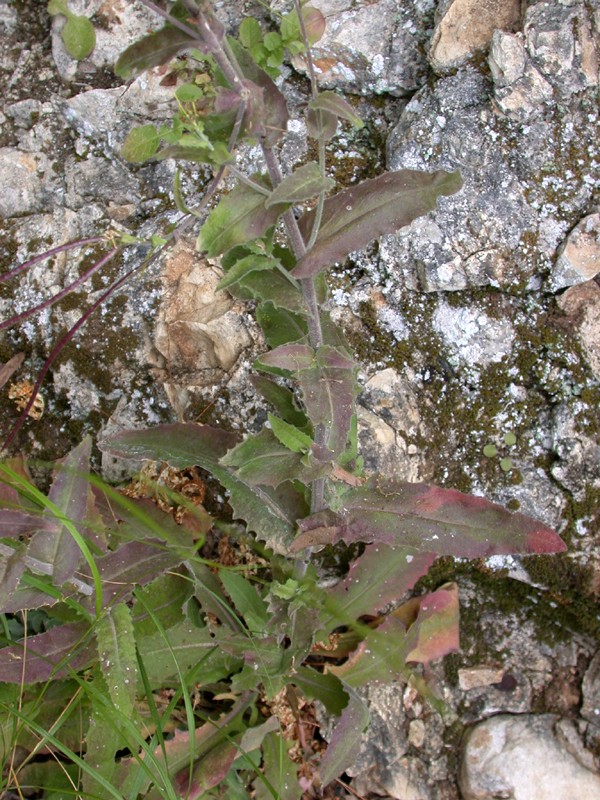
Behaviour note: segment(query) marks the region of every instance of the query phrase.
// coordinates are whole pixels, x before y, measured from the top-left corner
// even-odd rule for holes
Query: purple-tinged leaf
[[[325,200],[322,220],[314,247],[299,262],[293,273],[296,278],[307,278],[342,260],[351,252],[362,249],[372,240],[384,234],[393,233],[412,222],[416,218],[434,210],[439,196],[453,194],[461,188],[462,182],[459,174],[440,171],[429,173],[410,170],[389,172],[345,190]],[[300,229],[305,237],[313,228],[315,214],[314,210],[303,215],[299,221]]]
[[[25,357],[25,353],[21,352],[12,357],[9,361],[1,365],[0,366],[0,389],[6,384],[13,374],[21,365]]]
[[[285,98],[268,74],[261,69],[254,61],[250,54],[233,39],[229,39],[229,43],[232,48],[237,61],[245,77],[261,88],[263,92],[265,114],[263,120],[265,133],[264,144],[268,147],[273,147],[283,136],[287,129],[289,115]]]
[[[301,371],[311,369],[316,363],[316,354],[313,348],[304,344],[294,343],[280,346],[260,356],[260,364],[267,366],[290,371],[297,374]]]
[[[566,546],[555,532],[535,520],[518,513],[511,513],[500,506],[484,499],[463,494],[455,490],[421,484],[390,480],[383,482],[375,475],[362,487],[348,490],[342,499],[342,506],[338,512],[323,511],[299,522],[302,532],[293,545],[294,551],[318,544],[330,544],[338,541],[388,544],[393,547],[408,547],[420,552],[471,558],[483,558],[493,555],[553,553],[565,551]]]
[[[196,762],[191,777],[188,769],[182,769],[174,778],[174,784],[179,796],[188,800],[197,800],[202,797],[211,789],[219,785],[225,778],[238,754],[238,748],[235,742],[229,741],[223,741],[213,748],[201,759]]]
[[[4,612],[19,584],[19,581],[24,571],[25,567],[24,556],[26,547],[19,542],[10,554],[0,556],[0,612]]]
[[[302,16],[307,37],[309,44],[313,45],[319,41],[325,33],[326,25],[326,19],[322,12],[317,8],[312,6],[304,6],[302,9]]]
[[[56,534],[58,530],[58,526],[56,522],[44,517],[40,514],[30,513],[24,511],[2,508],[0,511],[0,538],[11,538],[20,536],[35,531],[46,530],[52,535]]]
[[[222,254],[234,247],[262,236],[275,224],[281,214],[288,208],[287,204],[278,204],[267,209],[265,203],[265,195],[244,183],[240,183],[228,194],[222,197],[216,208],[211,212],[201,230],[198,240],[198,248],[206,252],[209,257],[214,257]],[[253,180],[267,188],[269,188],[264,178],[254,175]]]
[[[369,712],[364,702],[349,685],[344,685],[344,689],[348,695],[349,699],[347,706],[343,710],[340,718],[334,729],[326,751],[319,765],[319,773],[322,785],[326,786],[341,775],[357,758],[363,738],[363,734],[369,723]]]
[[[336,135],[338,123],[338,118],[335,114],[322,110],[317,112],[309,108],[306,117],[306,122],[308,134],[313,138],[317,139],[322,138],[325,142],[330,140]]]
[[[419,610],[417,618],[410,627],[407,634],[407,640],[410,644],[411,648],[406,657],[406,662],[417,662],[427,664],[448,654],[459,650],[459,603],[458,588],[456,584],[452,583],[444,586],[420,599]]]
[[[232,433],[202,425],[180,423],[162,426],[144,431],[133,431],[125,432],[99,444],[102,450],[124,457],[163,460],[180,469],[193,465],[197,465],[209,471],[229,492],[229,498],[235,517],[245,520],[250,530],[277,552],[285,553],[295,534],[295,520],[304,515],[304,505],[299,494],[291,486],[284,484],[276,490],[248,485],[220,464],[220,459],[239,442],[239,437]]]
[[[315,162],[310,162],[295,170],[292,174],[286,176],[283,180],[273,191],[266,201],[267,208],[280,203],[290,203],[294,204],[303,202],[317,196],[323,192],[327,192],[335,186],[335,181],[328,177],[323,177],[319,165]]]
[[[189,770],[190,756],[193,752],[195,762],[200,762],[214,749],[246,729],[246,725],[242,718],[244,713],[252,703],[253,698],[244,695],[229,712],[217,720],[211,720],[195,730],[192,735],[192,743],[189,731],[174,730],[174,736],[157,747],[154,752],[154,760],[164,767],[173,777],[183,770]],[[140,795],[152,800],[164,795],[156,789],[147,794],[152,781],[148,776],[148,768],[152,773],[155,767],[144,752],[138,757],[122,758],[115,779],[115,785],[119,786],[124,797]],[[182,785],[182,776],[178,782]],[[185,790],[181,797],[186,797]],[[146,762],[143,767],[140,761]]]
[[[398,600],[415,585],[418,580],[426,574],[437,557],[432,553],[416,553],[413,549],[399,547],[393,548],[381,544],[368,546],[363,554],[352,563],[347,577],[327,593],[332,605],[332,612],[327,619],[321,618],[323,626],[327,630],[348,623],[348,618],[355,620],[364,615],[374,616],[389,604]]]
[[[121,545],[118,549],[98,558],[96,562],[103,585],[103,597],[105,609],[111,607],[130,598],[136,585],[144,585],[163,573],[176,567],[181,563],[183,556],[172,549],[167,548],[161,540],[148,540],[144,542],[134,541]],[[79,571],[84,580],[91,581],[91,576],[87,575],[87,565]],[[92,605],[94,599],[90,598],[87,602]]]
[[[86,477],[89,470],[89,461],[91,450],[91,437],[86,437],[76,448],[69,453],[58,467],[48,496],[49,500],[75,525],[81,524],[85,518],[88,507],[88,495],[90,491],[90,484]],[[73,576],[81,560],[81,550],[66,526],[55,520],[58,524],[57,530],[41,530],[33,536],[28,549],[28,556],[51,565],[54,583],[59,586]]]
[[[266,736],[262,746],[263,760],[263,770],[266,781],[261,781],[260,776],[255,779],[253,796],[258,800],[271,800],[274,796],[279,800],[301,800],[302,790],[297,777],[298,767],[291,759],[288,752],[292,743],[284,740],[281,734],[273,732]]]
[[[54,627],[45,632],[29,637],[20,644],[0,649],[0,682],[13,683],[35,683],[68,677],[73,672],[84,668],[94,660],[96,653],[95,644],[86,640],[89,630],[88,626],[82,623],[72,623]]]
[[[342,96],[330,91],[319,92],[316,98],[309,102],[309,108],[314,111],[318,111],[325,112],[329,115],[344,119],[351,123],[355,128],[359,129],[363,127],[364,123],[351,106]]]
[[[57,598],[40,589],[20,584],[13,592],[8,600],[2,604],[0,610],[4,613],[16,613],[21,612],[26,609],[46,608],[54,605],[58,602]]]
[[[182,51],[189,48],[201,46],[200,41],[181,30],[170,25],[166,25],[161,29],[144,37],[126,49],[118,58],[114,70],[119,77],[126,79],[132,78],[147,70],[159,65],[166,64]]]
[[[313,425],[324,425],[327,431],[327,438],[324,444],[333,456],[338,456],[346,450],[354,411],[354,402],[357,392],[355,377],[356,367],[353,361],[343,352],[326,344],[317,349],[315,366],[298,372],[297,377],[304,405]]]

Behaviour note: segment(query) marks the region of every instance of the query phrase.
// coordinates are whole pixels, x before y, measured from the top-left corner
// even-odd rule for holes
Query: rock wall
[[[496,560],[474,567],[438,564],[432,582],[459,577],[463,603],[463,652],[435,668],[450,714],[444,720],[405,686],[369,695],[375,723],[352,773],[357,791],[407,800],[482,800],[506,791],[519,800],[534,800],[534,790],[498,772],[501,761],[547,757],[577,798],[599,797],[593,754],[600,752],[600,736],[597,597],[600,592],[600,282],[600,224],[598,128],[598,0],[491,2],[483,0],[315,1],[328,18],[327,35],[314,51],[321,84],[349,93],[367,122],[361,133],[339,132],[328,150],[332,174],[345,185],[383,168],[461,169],[464,191],[441,201],[438,210],[334,269],[330,283],[335,309],[361,360],[360,434],[367,467],[484,494],[553,524],[569,541],[569,556],[551,561]],[[126,0],[71,0],[71,8],[94,18],[99,42],[91,57],[78,65],[63,51],[59,17],[50,22],[41,3],[0,3],[0,78],[5,86],[0,117],[0,254],[3,272],[49,248],[114,229],[141,237],[163,232],[179,217],[172,197],[173,161],[132,167],[118,153],[130,126],[169,118],[172,92],[164,69],[122,86],[109,69],[117,53],[154,22],[145,8]],[[15,446],[32,455],[51,459],[63,455],[83,432],[145,425],[177,417],[218,421],[249,430],[265,413],[248,380],[249,363],[263,345],[250,315],[224,295],[214,295],[219,268],[194,251],[192,236],[160,260],[141,270],[93,316],[55,364],[43,389],[47,408],[41,420],[30,419]],[[110,282],[144,261],[141,244],[94,277],[74,294],[0,337],[0,363],[22,350],[27,355],[17,379],[34,377],[56,341]],[[62,290],[97,259],[102,248],[96,245],[57,255],[0,287],[0,318],[20,313]],[[286,165],[302,163],[308,147],[298,108],[306,98],[300,59],[285,90],[293,109]],[[191,202],[200,197],[208,177],[201,167],[182,170],[182,188]],[[7,431],[17,416],[6,387],[0,393],[0,428]],[[219,11],[231,25],[240,19],[241,4],[225,3]],[[117,479],[124,465],[104,462],[105,475]],[[470,729],[460,769],[461,734]],[[265,14],[257,3],[243,13]]]

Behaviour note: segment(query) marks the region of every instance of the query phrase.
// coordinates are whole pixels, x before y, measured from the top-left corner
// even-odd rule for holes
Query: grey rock
[[[65,203],[75,211],[93,199],[114,205],[133,204],[134,208],[139,205],[141,201],[139,183],[122,162],[112,161],[101,157],[89,156],[84,160],[79,160],[72,157],[68,158],[65,164],[66,192]]]
[[[587,282],[568,288],[558,299],[558,304],[566,316],[570,324],[573,334],[579,342],[586,357],[593,374],[597,380],[600,380],[600,286],[594,281]]]
[[[560,484],[568,489],[576,499],[582,501],[585,497],[587,488],[600,488],[600,442],[594,434],[587,435],[584,428],[580,423],[584,408],[576,401],[570,405],[562,404],[554,412],[554,449],[559,461],[552,466],[552,475]]]
[[[18,21],[18,14],[14,6],[4,3],[0,4],[0,35],[10,35],[15,31]]]
[[[553,265],[556,251],[572,226],[587,212],[597,180],[594,166],[599,148],[591,132],[599,113],[591,94],[573,98],[571,106],[556,110],[558,123],[541,118],[522,127],[496,115],[489,103],[489,84],[483,76],[467,66],[452,77],[438,80],[433,89],[423,88],[406,107],[388,139],[388,164],[391,169],[459,169],[465,186],[457,195],[439,200],[438,210],[394,235],[383,238],[380,251],[383,264],[389,264],[388,292],[399,286],[435,291],[454,291],[470,286],[484,286],[535,288],[541,282],[537,274]]]
[[[327,19],[327,26],[324,38],[314,46],[314,60],[320,85],[358,94],[386,92],[400,97],[413,92],[424,83],[428,71],[424,50],[431,31],[434,0],[416,0],[410,3],[398,3],[393,0],[379,0],[350,4],[342,0],[315,0],[312,4],[320,9]],[[303,58],[295,58],[294,65],[305,71],[306,64]]]
[[[600,212],[587,215],[581,220],[569,234],[559,251],[555,265],[548,279],[549,289],[554,292],[567,287],[582,283],[593,278],[596,274],[600,273]]]
[[[600,795],[600,777],[582,765],[578,759],[568,751],[557,737],[555,729],[558,718],[553,715],[523,715],[519,716],[499,715],[474,727],[465,740],[459,779],[463,800],[492,800],[499,797],[509,797],[515,800],[559,800],[596,800]]]
[[[509,319],[493,319],[475,307],[454,307],[442,298],[434,314],[433,327],[442,337],[457,362],[466,365],[486,366],[491,363],[500,361],[510,353],[514,339],[514,333]]]
[[[43,154],[33,154],[21,151],[15,148],[6,147],[0,149],[0,184],[3,190],[0,196],[0,216],[7,218],[16,217],[41,211],[48,206],[51,199],[47,180],[50,163],[48,158]]]
[[[600,740],[600,650],[593,657],[585,673],[582,684],[582,689],[583,701],[581,707],[581,715],[588,724],[586,732],[586,743],[597,750]]]
[[[432,37],[429,52],[430,62],[436,71],[445,71],[459,66],[476,52],[487,48],[493,33],[496,29],[512,30],[520,23],[521,9],[521,0],[469,0],[442,0],[436,11],[436,24]]]

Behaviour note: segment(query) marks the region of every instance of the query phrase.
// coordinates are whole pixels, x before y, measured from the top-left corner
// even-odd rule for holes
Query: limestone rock
[[[514,332],[508,318],[493,319],[476,307],[454,307],[441,298],[433,318],[433,327],[442,337],[457,360],[467,365],[486,366],[491,363],[500,361],[509,354],[514,340]]]
[[[559,252],[557,260],[549,279],[549,284],[551,291],[555,291],[584,282],[591,279],[600,272],[600,213],[596,212],[583,218],[569,234]]]
[[[48,182],[50,163],[48,158],[43,154],[35,154],[24,152],[12,147],[0,148],[0,184],[2,188],[0,195],[0,216],[8,218],[34,213],[45,209],[50,201]]]
[[[492,800],[499,797],[509,797],[515,800],[571,800],[596,800],[600,795],[600,777],[581,764],[556,737],[555,726],[559,719],[554,715],[499,715],[475,726],[465,740],[459,782],[463,800]]]
[[[600,488],[600,442],[597,436],[585,432],[583,410],[579,403],[563,404],[556,409],[554,416],[554,448],[559,460],[552,466],[552,474],[557,481],[571,492],[575,498],[581,501],[585,498],[587,488]]]
[[[598,19],[584,3],[576,0],[573,2],[552,4],[534,3],[527,9],[522,33],[512,34],[501,31],[494,33],[490,55],[490,63],[495,85],[494,90],[496,103],[503,113],[521,120],[544,113],[544,105],[556,97],[563,101],[571,95],[598,84]]]
[[[558,299],[558,305],[567,316],[587,358],[589,364],[596,378],[600,380],[600,288],[595,281],[590,281],[568,288]]]
[[[521,6],[520,0],[444,0],[438,8],[436,15],[437,21],[431,41],[429,53],[430,62],[436,71],[443,71],[457,67],[476,52],[487,47],[495,29],[513,30],[520,20]]]
[[[320,86],[340,89],[347,92],[362,94],[385,92],[399,96],[410,94],[425,82],[427,66],[424,51],[431,28],[434,4],[433,0],[422,0],[412,3],[398,3],[394,0],[375,0],[371,2],[348,3],[344,0],[315,0],[310,4],[319,8],[327,19],[327,26],[323,39],[314,46],[314,60]],[[306,66],[304,59],[296,58],[293,64],[304,70]]]

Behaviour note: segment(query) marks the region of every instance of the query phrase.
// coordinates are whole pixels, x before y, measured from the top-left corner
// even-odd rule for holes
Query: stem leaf
[[[342,260],[351,252],[362,249],[372,240],[384,234],[392,233],[435,208],[438,196],[453,194],[461,188],[462,182],[458,172],[450,173],[439,171],[430,174],[411,170],[404,170],[396,172],[388,172],[343,191],[325,200],[321,225],[314,247],[299,262],[293,273],[296,278],[309,278],[322,269]],[[303,214],[299,221],[301,231],[305,237],[309,235],[314,223],[315,210]]]
[[[335,186],[335,181],[331,178],[322,176],[319,165],[315,162],[309,162],[296,170],[291,174],[286,176],[266,200],[266,207],[268,208],[279,203],[300,203],[328,191]]]

